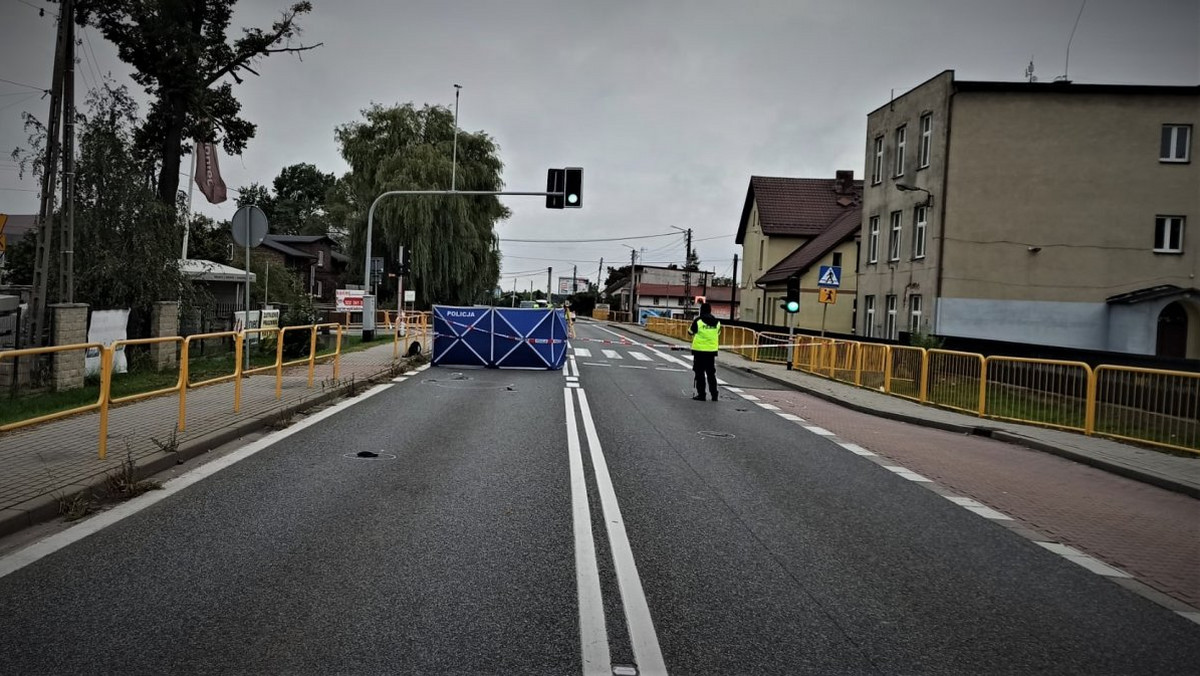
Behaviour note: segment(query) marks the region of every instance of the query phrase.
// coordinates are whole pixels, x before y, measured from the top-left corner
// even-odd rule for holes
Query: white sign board
[[[118,310],[96,311],[92,313],[87,340],[108,345],[117,340],[125,340],[127,336],[127,327],[130,309]],[[99,349],[94,348],[86,350],[85,359],[85,372],[87,376],[99,374],[101,366],[101,357]],[[115,352],[113,356],[113,372],[119,374],[127,373],[127,363],[124,346]]]
[[[558,277],[558,289],[557,293],[562,294],[568,294],[573,293],[571,290],[573,278],[575,281],[575,289],[574,293],[588,292],[589,288],[588,279],[580,277],[574,278],[570,277]]]
[[[363,298],[366,292],[362,290],[348,289],[337,289],[335,292],[337,312],[361,312],[363,309]]]
[[[403,299],[405,303],[415,303],[416,298],[416,294],[415,290],[405,290],[404,293],[404,299]]]

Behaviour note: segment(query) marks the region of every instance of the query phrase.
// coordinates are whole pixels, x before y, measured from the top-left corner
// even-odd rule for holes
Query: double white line
[[[582,389],[565,388],[564,392],[570,461],[570,470],[583,672],[587,676],[613,676],[611,660],[583,461],[575,407],[576,395],[588,445],[623,607],[639,676],[663,676],[667,674],[655,630],[635,564],[622,517],[585,393]]]

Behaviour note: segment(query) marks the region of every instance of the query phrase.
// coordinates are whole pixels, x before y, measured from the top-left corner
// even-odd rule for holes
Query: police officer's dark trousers
[[[711,400],[717,400],[718,396],[717,381],[715,371],[715,360],[718,352],[693,351],[693,368],[697,395],[703,399],[705,392],[706,381],[708,389],[711,393]]]

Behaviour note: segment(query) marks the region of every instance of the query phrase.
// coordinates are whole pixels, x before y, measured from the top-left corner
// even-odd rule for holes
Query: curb
[[[840,399],[836,395],[821,391],[744,366],[726,363],[727,366],[855,411],[891,420],[963,434],[984,436],[1000,441],[1051,454],[1124,477],[1194,498],[1200,499],[1200,488],[1156,472],[1114,463],[1061,446],[1052,444],[1011,432],[981,425],[963,425],[927,419],[916,416],[877,409]],[[645,338],[667,338],[656,334],[646,335],[635,329],[617,323],[615,327]]]
[[[139,480],[167,470],[253,432],[343,396],[353,387],[368,385],[391,378],[390,368],[349,384],[345,384],[312,397],[249,420],[202,435],[183,444],[174,452],[159,451],[140,459],[134,467]],[[32,526],[60,517],[59,496],[67,499],[102,488],[107,480],[108,472],[103,472],[92,477],[85,483],[77,483],[55,489],[50,493],[39,496],[0,511],[0,538]],[[396,363],[409,369],[412,360],[403,357]]]

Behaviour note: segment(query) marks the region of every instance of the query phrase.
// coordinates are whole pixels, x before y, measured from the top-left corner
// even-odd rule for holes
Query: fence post
[[[235,345],[235,361],[236,361],[234,382],[235,384],[234,401],[234,405],[233,409],[234,413],[238,413],[240,409],[240,403],[242,386],[243,370],[243,353],[245,349],[245,332],[234,335]],[[260,341],[263,339],[260,333]]]
[[[179,406],[177,431],[181,432],[185,430],[186,420],[186,397],[188,388],[189,372],[189,358],[191,338],[189,335],[184,341],[180,359],[180,383]]]
[[[989,362],[988,358],[980,355],[980,369],[979,402],[978,415],[981,417],[986,417],[986,394],[987,374]]]
[[[892,346],[884,344],[885,353],[884,376],[884,391],[889,394],[891,394],[891,383],[893,367],[892,366]]]
[[[308,364],[308,388],[312,388],[313,386],[315,366],[315,359],[317,340],[317,328],[315,324],[311,327],[310,350]]]
[[[283,349],[286,331],[289,327],[281,327],[279,339],[277,346],[277,356],[275,365],[276,373],[276,400],[282,399],[282,369]]]
[[[1094,434],[1098,405],[1097,396],[1099,372],[1103,365],[1094,370],[1089,366],[1085,365],[1087,369],[1088,379],[1086,399],[1085,424],[1084,434],[1090,436]]]
[[[342,338],[342,327],[337,325],[333,373],[333,378],[336,382],[339,378],[340,370],[340,361]]]
[[[929,352],[924,348],[920,348],[921,352],[920,368],[921,370],[920,380],[919,401],[926,404],[928,395],[929,365]]]
[[[106,457],[108,429],[109,407],[109,401],[111,397],[111,384],[113,353],[112,345],[101,348],[100,413],[98,447],[98,458],[103,461]]]
[[[855,385],[861,387],[862,383],[861,382],[863,355],[863,343],[856,341],[854,342],[855,362]]]

